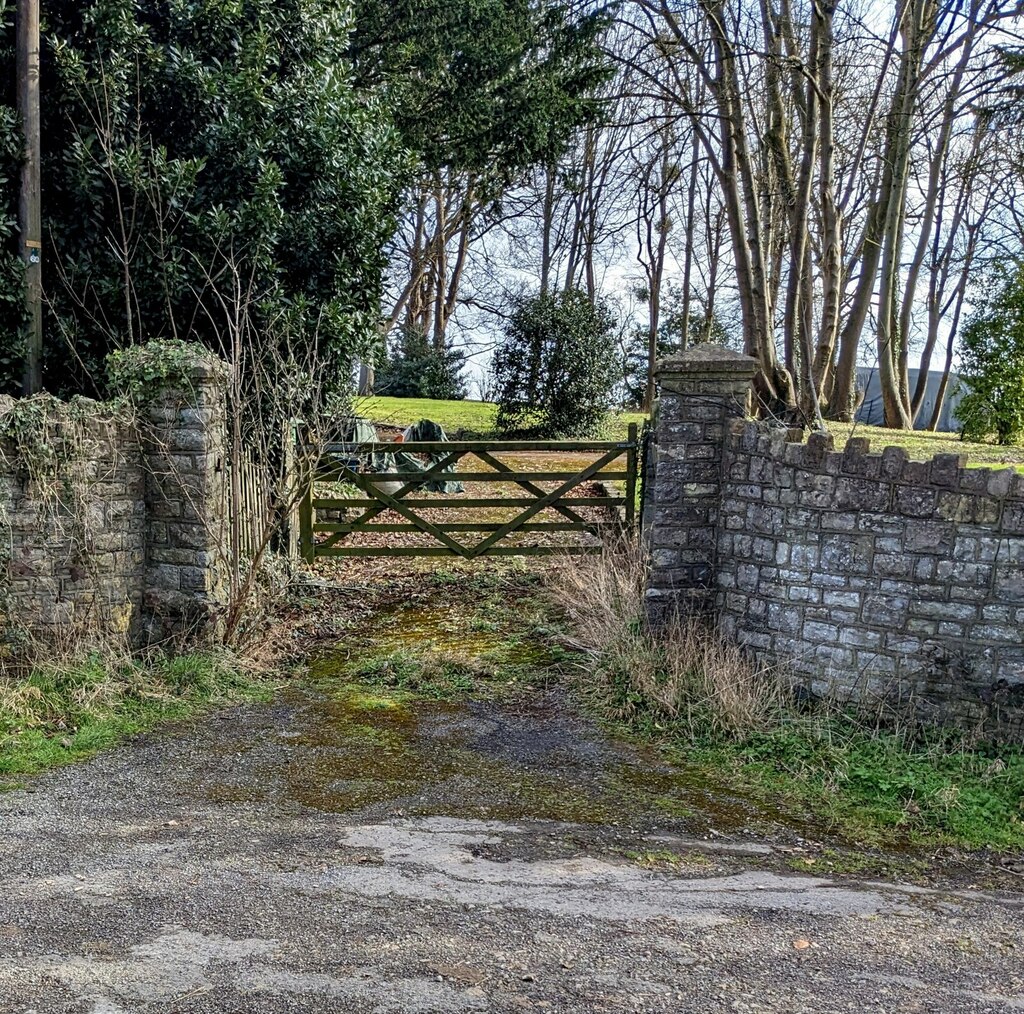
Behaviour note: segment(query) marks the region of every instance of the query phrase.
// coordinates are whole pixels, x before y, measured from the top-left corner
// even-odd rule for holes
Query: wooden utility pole
[[[40,161],[41,138],[40,121],[40,53],[39,0],[17,0],[17,99],[25,142],[19,202],[19,253],[24,263],[27,314],[26,347],[23,389],[26,397],[42,390],[42,247]]]

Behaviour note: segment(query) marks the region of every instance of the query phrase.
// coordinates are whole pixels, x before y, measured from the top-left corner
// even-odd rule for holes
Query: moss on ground
[[[429,595],[383,606],[362,624],[347,632],[338,646],[312,662],[309,676],[319,686],[357,684],[411,695],[426,700],[450,701],[507,697],[559,678],[577,656],[551,640],[545,623],[549,609],[536,574],[510,568],[503,572],[492,569],[472,573],[438,570],[428,578]]]
[[[583,693],[590,707],[615,734],[653,746],[674,769],[671,776],[641,778],[634,790],[649,792],[663,811],[686,817],[686,809],[712,814],[719,830],[735,830],[737,818],[757,829],[783,825],[810,839],[873,849],[939,848],[944,846],[1014,852],[1024,849],[1024,750],[1018,745],[966,744],[957,730],[917,731],[879,728],[877,723],[862,723],[855,713],[791,714],[766,727],[728,736],[701,723],[698,713],[674,721],[638,708],[627,722],[613,717],[615,701],[597,680]]]
[[[531,813],[528,803],[552,814],[559,799],[565,805],[564,819],[647,816],[680,819],[696,831],[777,833],[780,827],[809,841],[862,852],[950,847],[1007,851],[1024,848],[1024,751],[1017,747],[969,749],[953,735],[918,738],[859,725],[852,715],[794,715],[778,726],[731,737],[710,734],[682,720],[674,722],[638,710],[629,723],[612,718],[615,704],[597,673],[598,664],[568,649],[563,620],[540,583],[539,573],[510,565],[478,570],[457,566],[419,576],[416,584],[403,586],[403,602],[390,602],[341,637],[342,648],[312,666],[311,685],[326,695],[341,694],[351,716],[354,693],[378,702],[379,712],[362,707],[360,720],[347,722],[348,736],[370,740],[379,716],[392,729],[399,714],[408,723],[425,709],[460,708],[481,701],[513,704],[559,682],[575,687],[581,706],[613,735],[651,752],[606,765],[601,784],[572,787],[519,772],[520,797],[509,813]],[[488,762],[475,753],[446,770],[451,777],[486,777]],[[415,735],[407,723],[399,751],[415,767]],[[430,780],[439,775],[436,762],[428,759],[419,776]],[[872,869],[889,861],[872,853]],[[492,775],[508,782],[508,770]]]

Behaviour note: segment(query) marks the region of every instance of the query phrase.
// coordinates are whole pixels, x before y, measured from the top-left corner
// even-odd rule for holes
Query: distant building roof
[[[869,425],[884,426],[884,410],[877,368],[860,367],[857,372],[858,386],[866,394],[856,416],[857,421]],[[954,432],[960,430],[960,423],[956,416],[956,408],[963,396],[962,386],[958,374],[951,374],[939,421],[938,430],[946,432]],[[942,375],[940,371],[930,371],[925,397],[915,423],[916,429],[926,429],[930,423],[937,397]],[[920,369],[909,369],[910,386],[912,393],[916,386]]]

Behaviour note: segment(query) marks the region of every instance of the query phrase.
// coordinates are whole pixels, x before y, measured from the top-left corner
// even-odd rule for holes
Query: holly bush
[[[247,338],[257,350],[277,328],[286,328],[290,341],[315,340],[337,354],[337,375],[347,380],[345,361],[375,343],[386,239],[392,231],[403,152],[386,111],[351,83],[347,49],[351,25],[349,5],[333,0],[173,0],[157,4],[136,0],[47,0],[42,43],[44,254],[48,388],[63,392],[97,389],[109,351],[150,339],[191,339],[219,350],[229,314],[244,308]],[[6,257],[11,250],[9,144],[14,83],[11,72],[5,77],[0,110],[0,244]],[[19,275],[8,260],[0,259],[0,367],[20,359],[18,332],[8,321]],[[0,50],[9,53],[13,28],[9,0],[0,0]]]

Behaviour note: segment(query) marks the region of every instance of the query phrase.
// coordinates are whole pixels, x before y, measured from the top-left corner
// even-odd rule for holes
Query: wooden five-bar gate
[[[308,563],[320,557],[396,556],[456,556],[471,560],[479,557],[599,552],[606,533],[634,526],[640,451],[636,425],[631,425],[626,441],[450,441],[332,445],[321,459],[299,509],[300,554]],[[374,457],[398,452],[429,458],[425,471],[372,471]],[[467,494],[423,494],[426,483],[456,480],[464,485]],[[544,464],[527,469],[502,458],[540,457]],[[330,484],[341,484],[354,495],[331,495]],[[506,495],[494,495],[495,485],[512,487]],[[492,488],[477,496],[470,491],[482,484]],[[360,537],[370,537],[372,545],[360,544]],[[416,545],[401,544],[415,537]],[[460,461],[468,467],[457,472]]]

